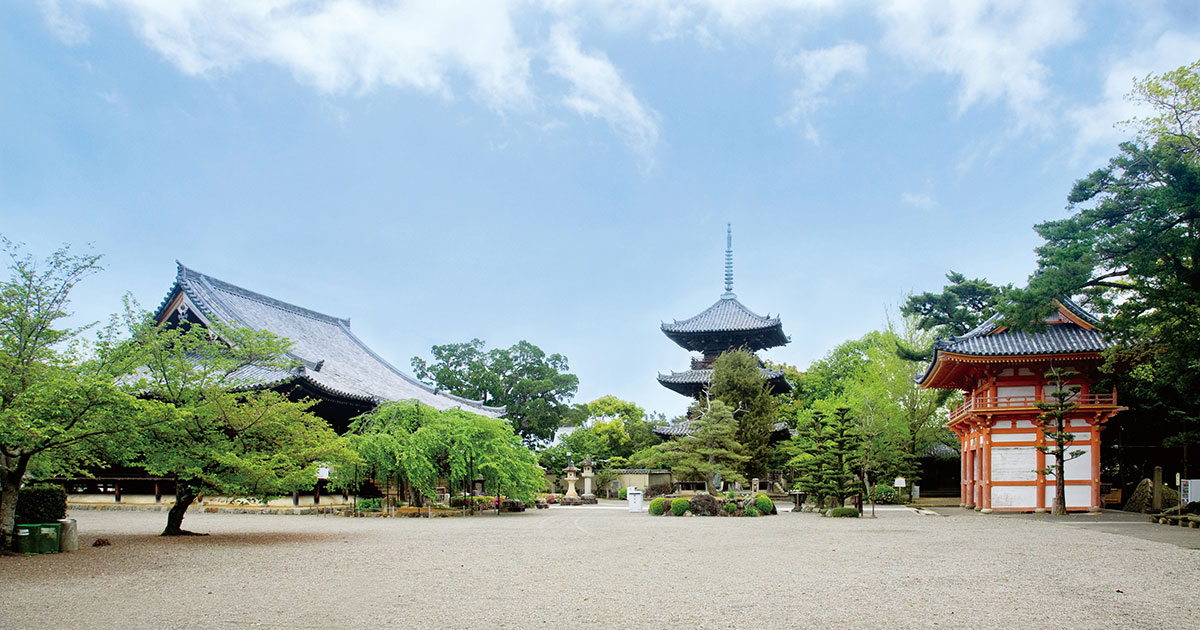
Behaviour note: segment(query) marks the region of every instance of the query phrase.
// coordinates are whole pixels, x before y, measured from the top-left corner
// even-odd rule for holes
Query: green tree
[[[1100,327],[1115,345],[1107,354],[1106,370],[1119,372],[1121,388],[1156,408],[1156,415],[1183,432],[1200,419],[1200,400],[1193,394],[1200,389],[1200,313],[1200,271],[1195,264],[1200,256],[1200,167],[1167,142],[1148,147],[1126,142],[1108,165],[1076,183],[1069,197],[1071,216],[1034,227],[1046,242],[1038,250],[1038,272],[1032,276],[1026,289],[1012,292],[1005,307],[1007,322],[1016,328],[1036,328],[1060,296],[1075,296],[1101,318]]]
[[[827,421],[822,432],[826,449],[827,465],[825,471],[824,483],[821,489],[823,493],[833,498],[836,506],[844,506],[845,499],[854,493],[855,483],[854,465],[857,460],[863,442],[855,419],[850,416],[850,409],[846,407],[838,407],[832,415],[826,417]]]
[[[776,403],[762,374],[760,362],[748,350],[740,349],[723,353],[713,364],[713,372],[707,394],[708,398],[721,401],[731,410],[737,421],[736,440],[742,447],[747,459],[742,469],[743,474],[748,477],[760,476],[765,473],[771,451],[770,438],[776,417]]]
[[[798,421],[797,429],[783,447],[784,452],[789,456],[786,466],[794,480],[794,487],[811,495],[819,510],[825,508],[826,469],[829,464],[825,442],[825,413],[814,410],[802,414]]]
[[[944,337],[962,335],[976,327],[996,312],[997,307],[1004,293],[1011,289],[1011,285],[997,286],[981,278],[967,279],[965,275],[952,270],[945,276],[950,283],[944,286],[942,292],[937,294],[928,292],[917,295],[910,295],[901,309],[901,316],[915,319],[916,328],[925,331],[932,331],[938,336]],[[898,345],[897,350],[901,357],[913,361],[928,361],[932,356],[932,338],[928,344],[920,347]]]
[[[295,401],[276,391],[256,389],[257,382],[244,376],[248,371],[289,367],[286,354],[291,342],[264,331],[231,327],[215,321],[210,329],[199,326],[162,327],[130,305],[126,316],[132,332],[131,343],[140,351],[145,362],[137,385],[145,397],[171,405],[173,420],[150,427],[144,434],[143,455],[135,463],[152,474],[176,477],[176,503],[168,513],[164,536],[192,534],[181,527],[185,512],[199,494],[208,493],[266,498],[313,487],[317,481],[317,467],[330,464],[341,473],[355,460],[344,441],[323,420],[309,412],[312,401]]]
[[[514,499],[530,502],[544,484],[544,477],[532,453],[524,447],[508,422],[455,409],[438,411],[414,401],[402,401],[385,404],[354,421],[349,429],[352,447],[376,473],[403,479],[416,495],[434,499],[436,483],[444,478],[453,487],[467,489],[476,478],[482,478],[487,489]]]
[[[722,482],[745,483],[747,479],[739,472],[749,459],[736,437],[738,427],[731,408],[719,399],[711,399],[703,403],[696,403],[690,411],[691,429],[689,435],[662,443],[649,449],[641,457],[661,462],[662,466],[670,469],[675,477],[682,479],[704,479],[712,493],[718,491]]]
[[[486,405],[503,406],[517,433],[530,443],[548,440],[570,415],[571,409],[569,402],[578,389],[578,377],[570,373],[567,358],[557,353],[548,355],[538,347],[523,340],[509,348],[497,348],[485,351],[485,343],[477,338],[466,343],[432,346],[433,363],[413,356],[412,365],[416,376],[422,381],[459,396],[481,401]]]
[[[1082,456],[1087,451],[1079,450],[1069,450],[1074,436],[1068,429],[1067,421],[1069,413],[1078,405],[1073,401],[1081,390],[1081,386],[1069,385],[1068,380],[1076,373],[1066,370],[1055,368],[1046,373],[1046,380],[1054,389],[1046,391],[1051,400],[1035,404],[1043,412],[1039,416],[1044,436],[1053,441],[1054,446],[1037,446],[1039,451],[1053,456],[1053,465],[1036,472],[1054,476],[1056,492],[1052,505],[1051,515],[1067,516],[1065,497],[1065,462]]]
[[[79,282],[100,270],[98,255],[74,255],[65,245],[40,263],[6,238],[1,241],[10,259],[9,276],[0,283],[0,549],[10,548],[17,495],[26,473],[41,477],[77,473],[90,465],[119,461],[130,456],[131,437],[150,424],[164,420],[160,409],[133,396],[128,387],[119,387],[116,381],[131,372],[137,361],[115,338],[115,325],[102,329],[93,344],[86,344],[83,335],[86,329],[65,327],[71,292]]]
[[[1200,60],[1157,76],[1148,74],[1144,79],[1134,81],[1134,89],[1129,96],[1131,100],[1149,105],[1157,112],[1155,116],[1137,117],[1125,122],[1138,129],[1140,140],[1147,144],[1163,143],[1185,155],[1194,163],[1200,155]]]

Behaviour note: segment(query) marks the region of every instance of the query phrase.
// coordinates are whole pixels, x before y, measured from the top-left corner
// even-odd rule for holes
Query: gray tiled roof
[[[615,471],[619,474],[669,474],[671,471],[664,469],[631,469],[628,468],[624,469],[618,469]]]
[[[693,369],[681,372],[674,372],[664,375],[659,373],[658,380],[661,383],[694,384],[708,384],[711,380],[713,369]],[[784,373],[781,369],[772,370],[767,368],[760,368],[760,369],[765,380],[774,380],[783,377]]]
[[[999,315],[992,317],[979,327],[959,337],[953,337],[948,340],[940,340],[935,343],[934,350],[981,356],[995,356],[1041,354],[1054,354],[1103,351],[1110,346],[1098,330],[1086,328],[1074,323],[1064,323],[1048,324],[1042,332],[1030,333],[1009,329],[993,333],[999,326]]]
[[[504,408],[483,406],[478,402],[440,392],[403,373],[374,352],[351,332],[349,320],[330,316],[271,298],[197,272],[179,264],[176,282],[157,312],[159,321],[180,290],[205,318],[267,331],[292,341],[291,355],[303,364],[294,370],[275,370],[256,367],[246,369],[236,376],[250,387],[267,387],[302,379],[316,388],[339,396],[372,402],[414,399],[438,409],[458,408],[495,417],[503,416]]]
[[[738,332],[772,332],[766,339],[770,344],[764,347],[772,347],[786,344],[788,340],[783,333],[780,319],[765,317],[755,314],[743,305],[734,297],[720,299],[707,309],[695,316],[681,321],[677,320],[672,323],[661,323],[663,332],[674,338],[679,335]]]
[[[690,435],[691,431],[692,420],[682,420],[675,423],[663,426],[657,426],[652,429],[655,434],[665,438],[680,437]],[[777,433],[787,431],[790,435],[790,430],[785,422],[775,422],[772,427],[772,433]]]

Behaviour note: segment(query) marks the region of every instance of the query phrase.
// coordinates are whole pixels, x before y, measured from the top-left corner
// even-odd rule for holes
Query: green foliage
[[[677,498],[671,501],[670,506],[671,512],[676,516],[681,516],[689,510],[691,506],[690,502],[684,498]]]
[[[742,464],[740,472],[746,477],[759,476],[766,472],[766,464],[769,456],[770,437],[776,417],[776,403],[762,374],[760,362],[748,350],[740,349],[723,353],[713,364],[713,371],[707,395],[711,399],[723,402],[733,413],[737,423],[736,440],[742,447],[742,452],[747,458]]]
[[[94,340],[84,338],[89,326],[74,329],[64,325],[69,313],[69,296],[78,283],[100,270],[98,255],[74,255],[66,245],[40,262],[20,251],[20,245],[0,236],[0,243],[10,259],[7,277],[0,281],[0,549],[8,544],[13,531],[18,489],[26,476],[45,477],[77,473],[89,466],[119,462],[131,457],[143,428],[164,420],[161,406],[135,398],[133,388],[116,384],[137,366],[136,349],[118,341],[119,324],[115,321],[98,331]]]
[[[1187,156],[1195,163],[1200,152],[1200,60],[1157,76],[1149,75],[1140,80],[1135,79],[1133,92],[1129,95],[1132,101],[1149,104],[1158,114],[1151,117],[1137,117],[1124,122],[1135,125],[1139,132],[1139,139],[1148,144],[1162,143]]]
[[[831,517],[840,518],[856,518],[860,517],[859,511],[853,507],[837,507],[830,510],[828,515]]]
[[[689,498],[689,509],[691,513],[697,516],[718,516],[721,512],[721,503],[709,493],[699,493]]]
[[[427,498],[434,498],[437,479],[447,479],[454,487],[465,487],[474,479],[482,477],[486,487],[511,498],[531,503],[544,484],[544,477],[533,454],[523,445],[509,423],[457,409],[438,411],[413,400],[382,404],[374,411],[355,420],[350,427],[349,437],[351,448],[380,475],[406,479],[415,491]]]
[[[571,414],[569,402],[578,389],[578,377],[570,373],[567,358],[559,354],[548,355],[538,347],[523,340],[509,348],[496,348],[485,351],[484,341],[473,339],[466,343],[432,346],[433,363],[429,363],[419,357],[413,357],[412,364],[415,375],[423,381],[459,396],[481,401],[486,405],[503,406],[517,433],[528,442],[547,441]]]
[[[762,513],[756,506],[752,505],[747,505],[743,511],[743,515],[747,517],[759,517]]]
[[[775,512],[775,506],[772,500],[764,494],[760,494],[756,496],[754,503],[755,507],[763,514],[771,514]]]
[[[15,518],[19,524],[52,523],[65,517],[67,508],[67,495],[65,490],[60,484],[46,483],[29,485],[20,489],[17,501]]]
[[[265,331],[232,327],[215,320],[208,326],[162,326],[130,304],[126,313],[132,344],[138,348],[143,365],[136,385],[146,398],[168,405],[172,418],[144,431],[143,455],[132,463],[154,475],[176,477],[176,505],[169,514],[165,535],[179,534],[184,511],[199,493],[260,497],[280,496],[315,486],[319,466],[330,466],[336,475],[344,475],[357,461],[344,439],[337,436],[325,421],[311,413],[312,401],[297,401],[278,391],[253,389],[238,376],[248,367],[286,369],[293,363],[288,357],[290,342]]]
[[[1116,386],[1143,406],[1143,421],[1126,427],[1139,433],[1159,424],[1179,433],[1195,430],[1200,413],[1200,368],[1200,295],[1200,267],[1200,166],[1195,153],[1182,154],[1175,144],[1161,142],[1151,147],[1126,142],[1109,164],[1077,182],[1069,197],[1070,217],[1038,224],[1035,229],[1046,242],[1037,249],[1038,269],[1025,290],[1014,291],[1004,311],[1009,324],[1018,329],[1037,329],[1057,298],[1070,295],[1101,318],[1100,326],[1114,346],[1107,351],[1105,370],[1117,374]],[[1186,442],[1200,439],[1194,433]]]
[[[356,504],[356,509],[360,511],[377,511],[381,509],[382,503],[382,498],[368,498],[366,499],[360,499]]]
[[[695,417],[690,435],[662,443],[636,455],[633,462],[656,461],[671,469],[674,476],[679,479],[704,479],[711,490],[716,491],[718,477],[727,482],[746,482],[737,469],[749,458],[741,453],[742,448],[735,438],[737,427],[729,407],[719,400],[710,400],[706,405],[696,404],[692,411]]]
[[[736,513],[738,508],[736,502],[729,501],[723,504],[722,508],[726,514],[732,515]]]
[[[618,493],[618,498],[621,500],[626,500],[627,496],[628,488],[622,486]]]
[[[573,431],[562,436],[558,444],[542,450],[539,454],[539,463],[548,470],[560,470],[567,465],[567,454],[572,453],[576,462],[587,455],[599,462],[609,462],[601,468],[619,468],[625,466],[628,460],[635,452],[644,450],[662,442],[653,432],[653,424],[647,421],[644,410],[635,404],[610,396],[605,396],[580,407],[586,412]],[[603,482],[597,479],[598,486]]]
[[[649,511],[652,515],[658,516],[663,514],[665,510],[664,506],[665,498],[661,497],[657,497],[650,502]]]
[[[830,415],[815,411],[802,425],[800,432],[791,441],[789,448],[794,454],[789,466],[797,473],[796,487],[813,495],[819,506],[827,496],[838,505],[854,490],[854,469],[863,442],[859,428],[848,407],[839,407]]]
[[[864,496],[865,500],[881,504],[894,504],[898,502],[898,495],[896,489],[890,486],[876,484],[871,491]]]
[[[940,294],[926,293],[909,296],[901,311],[902,316],[915,318],[916,328],[925,331],[932,331],[943,337],[962,335],[976,327],[993,314],[1004,292],[1011,289],[1011,285],[997,286],[981,278],[968,280],[964,275],[952,270],[945,276],[949,282]],[[931,356],[931,347],[920,347],[918,356],[905,356],[911,360],[928,360]]]

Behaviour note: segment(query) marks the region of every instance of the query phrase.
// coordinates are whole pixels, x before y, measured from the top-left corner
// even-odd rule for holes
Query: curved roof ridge
[[[722,318],[728,320],[733,313],[723,313],[733,307],[753,323],[748,326],[742,325],[739,330],[763,328],[770,328],[782,324],[779,317],[772,318],[761,316],[755,313],[735,298],[720,298],[713,304],[695,316],[682,320],[676,320],[672,323],[662,323],[661,327],[664,331],[673,332],[701,332],[705,329],[693,330],[686,330],[693,324],[699,324],[703,318],[708,317],[714,319]],[[718,325],[722,323],[736,323],[728,321],[724,322],[703,322],[703,325]]]
[[[355,343],[368,354],[395,374],[407,382],[423,389],[429,393],[448,397],[477,408],[499,413],[506,413],[506,406],[494,407],[484,405],[481,401],[473,400],[446,392],[420,381],[398,369],[385,359],[376,353],[351,331],[347,321],[344,325],[339,322],[339,328]]]
[[[190,274],[213,290],[231,293],[240,297],[308,318],[332,324],[344,323],[348,327],[349,319],[332,316],[299,306],[241,287],[204,273],[191,269],[176,261],[179,268],[179,279],[187,279]]]

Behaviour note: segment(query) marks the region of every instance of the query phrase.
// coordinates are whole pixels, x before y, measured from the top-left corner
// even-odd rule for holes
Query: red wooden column
[[[1102,426],[1098,418],[1093,422],[1089,422],[1091,431],[1091,438],[1090,442],[1091,452],[1091,490],[1090,494],[1091,498],[1089,512],[1100,512],[1102,508],[1101,505],[1100,488],[1100,431]]]
[[[1035,513],[1043,513],[1047,511],[1045,503],[1045,490],[1047,485],[1046,476],[1044,472],[1046,465],[1046,460],[1045,453],[1041,450],[1036,450],[1036,466],[1038,470],[1036,480],[1036,484]],[[1042,430],[1041,423],[1035,420],[1036,436],[1037,444],[1040,448],[1045,446],[1045,436]]]
[[[960,435],[960,507],[966,507],[969,501],[968,497],[969,489],[969,461],[968,438]]]
[[[981,492],[980,509],[981,513],[991,513],[991,444],[990,431],[992,422],[989,418],[986,425],[981,430],[981,450],[983,465],[981,484]]]

